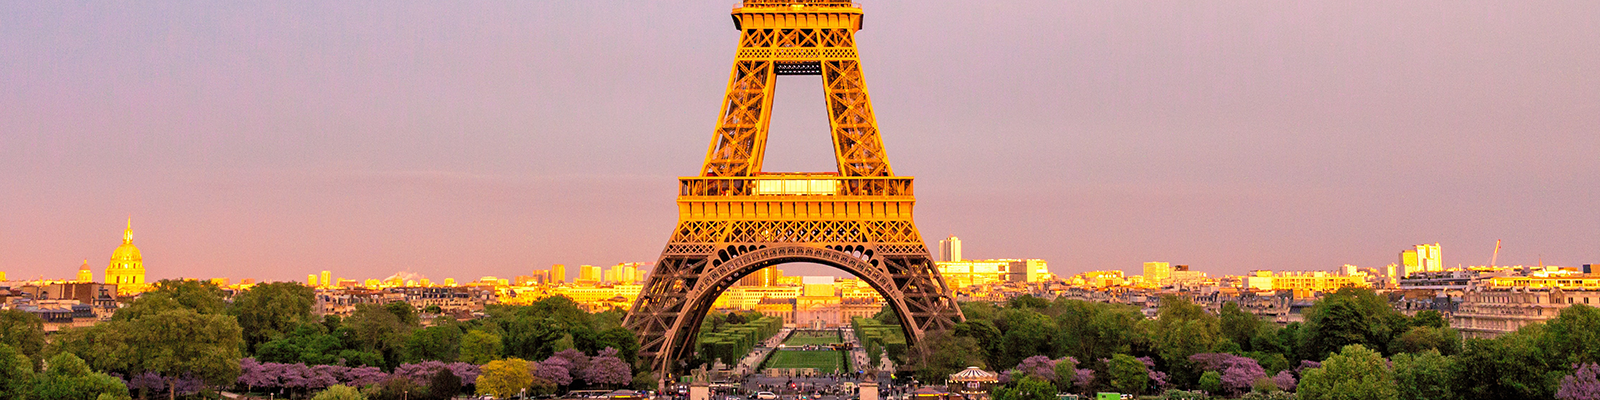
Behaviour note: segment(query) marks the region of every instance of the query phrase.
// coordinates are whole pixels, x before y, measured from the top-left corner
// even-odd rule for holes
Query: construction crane
[[[1501,247],[1501,240],[1497,239],[1495,248],[1494,249],[1493,254],[1490,261],[1488,266],[1492,269],[1495,265],[1497,261],[1498,253]]]

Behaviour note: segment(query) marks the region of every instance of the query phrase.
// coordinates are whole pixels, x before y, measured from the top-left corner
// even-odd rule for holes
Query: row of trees
[[[486,317],[464,322],[441,316],[424,328],[419,312],[406,303],[359,304],[348,318],[314,315],[314,290],[294,282],[259,284],[226,300],[224,290],[208,282],[165,280],[115,313],[111,320],[90,327],[65,329],[46,340],[39,317],[17,310],[0,311],[0,344],[25,361],[12,371],[4,371],[8,382],[31,382],[37,377],[56,373],[56,364],[43,362],[48,358],[66,355],[118,383],[110,395],[126,397],[130,388],[142,397],[159,392],[172,398],[208,387],[266,388],[296,395],[338,383],[389,387],[394,379],[368,380],[359,377],[406,376],[408,383],[421,387],[431,378],[408,370],[425,365],[430,373],[447,364],[459,386],[471,387],[476,377],[464,369],[508,358],[550,361],[559,352],[567,362],[583,358],[582,367],[568,368],[572,377],[548,379],[562,387],[615,387],[630,384],[639,346],[633,333],[621,327],[622,311],[587,313],[566,297],[551,297],[526,306],[489,306]],[[12,400],[11,393],[27,393],[0,386],[0,400]],[[604,374],[586,369],[590,365],[603,366]],[[8,379],[14,374],[25,374],[28,379]]]
[[[1334,388],[1352,382],[1341,371],[1347,360],[1381,360],[1389,374],[1378,386],[1393,387],[1402,398],[1440,398],[1412,396],[1408,393],[1449,393],[1445,398],[1487,399],[1502,398],[1552,398],[1560,391],[1563,378],[1575,382],[1571,393],[1579,393],[1585,379],[1577,367],[1600,361],[1600,312],[1577,304],[1563,311],[1558,318],[1493,339],[1474,339],[1463,342],[1438,313],[1425,311],[1411,317],[1400,314],[1370,290],[1351,288],[1325,296],[1305,312],[1306,321],[1279,328],[1229,303],[1214,315],[1179,297],[1164,297],[1156,318],[1150,319],[1132,307],[1064,299],[1049,301],[1024,296],[1002,306],[980,303],[962,303],[968,319],[949,332],[932,333],[908,355],[919,379],[934,383],[965,366],[976,365],[1009,371],[1006,393],[1022,393],[1026,387],[1047,384],[1060,391],[1086,392],[1113,390],[1128,393],[1158,393],[1168,389],[1203,390],[1215,394],[1243,395],[1247,393],[1298,390],[1303,398],[1321,398],[1317,388],[1331,381]]]

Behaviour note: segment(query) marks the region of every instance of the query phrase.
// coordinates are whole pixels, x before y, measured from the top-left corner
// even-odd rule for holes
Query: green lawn
[[[813,368],[822,373],[831,373],[836,370],[845,371],[845,353],[841,351],[798,351],[778,350],[766,362],[765,368]]]
[[[836,332],[829,332],[825,333],[820,336],[811,336],[806,332],[794,332],[783,344],[790,346],[819,345],[826,345],[843,342]]]

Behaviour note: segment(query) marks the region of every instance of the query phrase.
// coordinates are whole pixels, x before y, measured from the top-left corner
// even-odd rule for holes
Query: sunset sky
[[[737,42],[728,1],[280,2],[0,2],[0,267],[11,279],[71,277],[85,258],[100,276],[129,216],[151,280],[183,276],[298,280],[324,268],[346,278],[380,278],[405,269],[433,278],[511,277],[554,264],[654,263],[675,221],[675,177],[696,174],[706,151]],[[1136,271],[1142,261],[1161,260],[1217,274],[1263,269],[1330,269],[1346,263],[1381,268],[1412,244],[1441,242],[1445,265],[1488,263],[1496,239],[1504,239],[1499,264],[1600,264],[1600,2],[1594,1],[884,1],[867,1],[858,43],[879,124],[895,173],[917,177],[917,222],[925,241],[960,235],[968,258],[1044,258],[1058,275],[1105,268]],[[819,77],[780,78],[766,171],[824,171],[834,169]]]

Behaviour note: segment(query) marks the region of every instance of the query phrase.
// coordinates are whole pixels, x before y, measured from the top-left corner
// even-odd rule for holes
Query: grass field
[[[794,332],[783,344],[790,346],[819,345],[825,345],[837,343],[843,342],[836,332],[828,332],[819,336],[809,336],[804,332]]]
[[[836,370],[846,371],[844,351],[789,351],[781,350],[775,352],[766,362],[765,368],[813,368],[822,373],[830,373]]]

